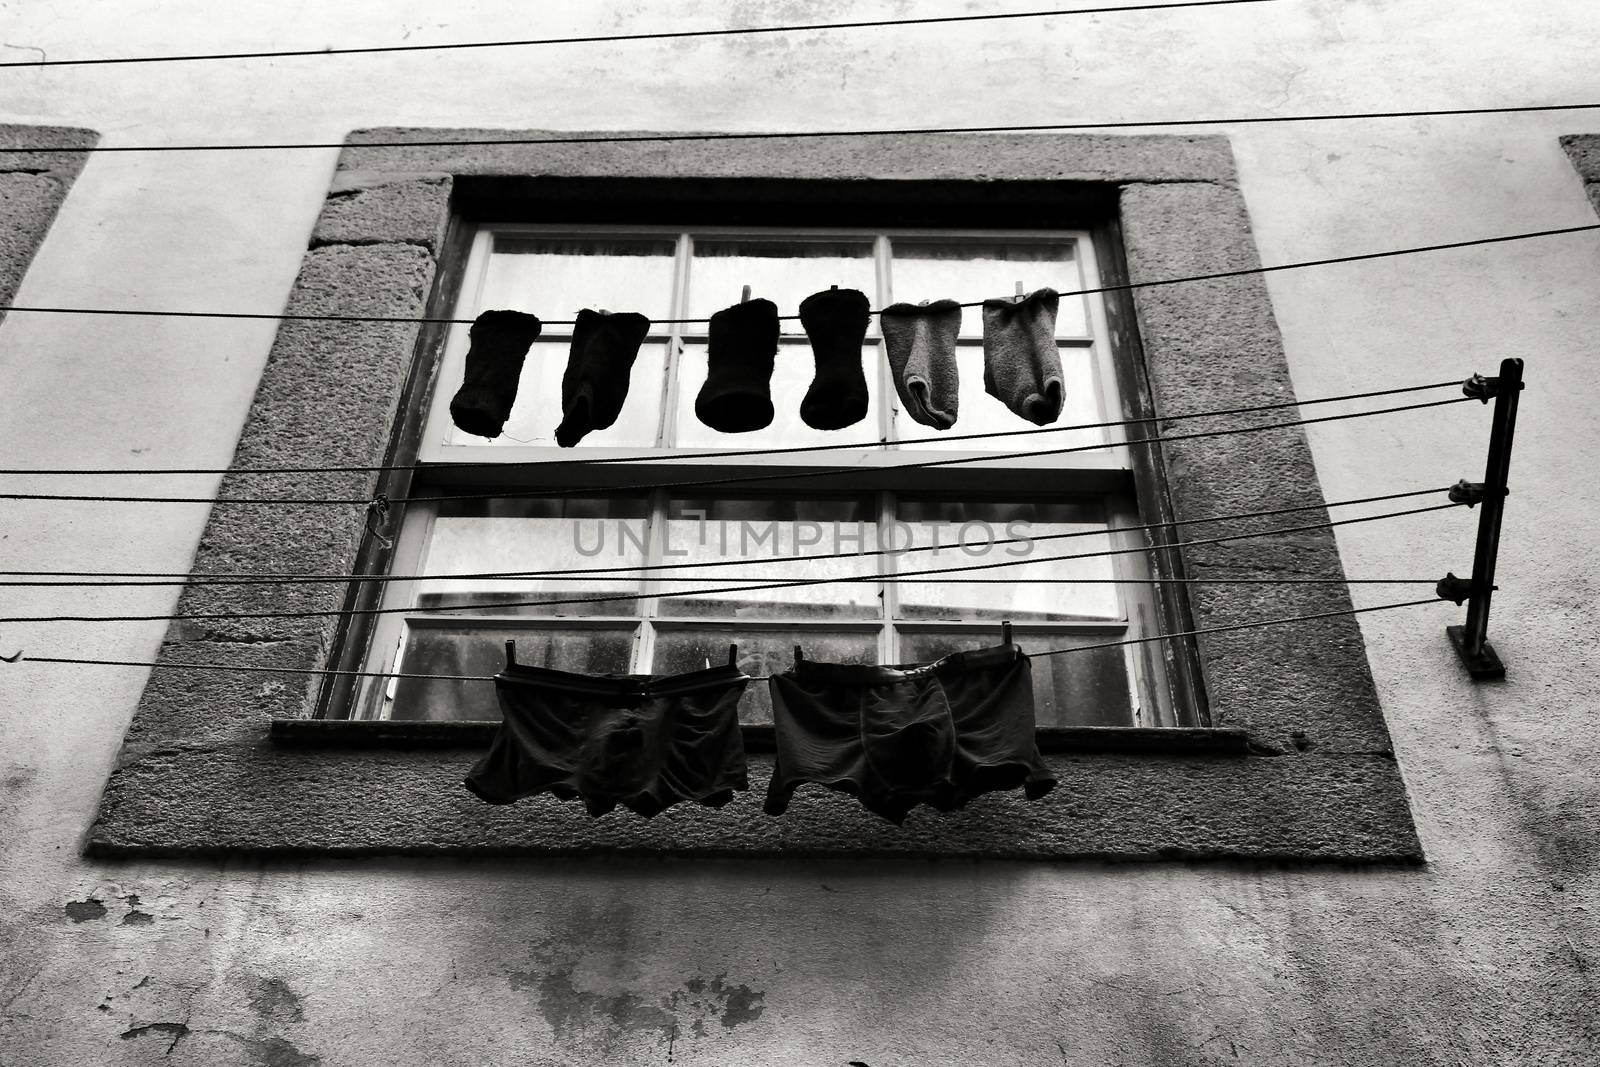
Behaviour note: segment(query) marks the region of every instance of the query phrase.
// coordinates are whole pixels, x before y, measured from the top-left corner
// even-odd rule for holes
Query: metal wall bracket
[[[1465,479],[1461,479],[1448,490],[1448,497],[1451,502],[1465,505],[1470,509],[1485,498],[1485,486],[1481,483],[1470,482]]]
[[[1504,359],[1496,379],[1475,374],[1463,385],[1463,394],[1486,402],[1494,400],[1486,473],[1482,484],[1459,483],[1450,496],[1455,501],[1458,490],[1478,499],[1458,502],[1481,504],[1472,575],[1466,589],[1467,613],[1464,625],[1447,627],[1447,634],[1471,677],[1476,680],[1504,678],[1507,671],[1486,637],[1492,595],[1496,587],[1494,581],[1519,396],[1523,386],[1523,362],[1519,359]],[[1447,599],[1456,599],[1445,592],[1445,581],[1440,583],[1439,595]],[[1463,591],[1452,583],[1451,593]]]

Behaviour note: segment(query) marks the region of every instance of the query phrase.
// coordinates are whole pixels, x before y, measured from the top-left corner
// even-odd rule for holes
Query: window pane
[[[445,411],[444,445],[492,446],[533,446],[556,447],[555,431],[563,419],[561,383],[569,357],[570,341],[537,341],[530,347],[520,376],[516,400],[500,437],[491,439],[465,433],[456,427]],[[665,369],[666,345],[646,343],[640,349],[629,377],[630,385],[622,410],[610,428],[588,433],[576,448],[599,447],[640,448],[657,444]],[[462,364],[458,364],[450,381],[440,383],[439,388],[459,389]]]
[[[518,629],[470,624],[441,626],[429,624],[408,627],[399,671],[435,675],[492,675],[505,668],[504,641],[515,639],[518,662],[584,674],[627,673],[635,627],[608,629]],[[402,720],[497,720],[501,718],[493,682],[395,678],[387,717]]]
[[[1081,274],[1073,242],[1037,242],[979,239],[968,241],[927,241],[895,237],[890,272],[892,302],[917,302],[947,298],[963,303],[1014,295],[1017,280],[1023,281],[1025,293],[1046,287],[1065,293],[1082,289]],[[1083,296],[1062,297],[1057,316],[1057,337],[1081,337],[1089,334]],[[981,307],[962,308],[961,336],[979,338],[983,335]]]
[[[868,498],[810,500],[724,497],[675,499],[669,506],[664,545],[664,562],[677,564],[756,559],[871,550],[876,544],[875,510]],[[661,616],[820,619],[879,617],[879,584],[874,581],[803,586],[661,600]],[[661,590],[736,587],[741,585],[871,574],[881,571],[881,557],[868,556],[804,561],[798,560],[659,573]]]
[[[881,358],[876,342],[864,345],[863,366],[869,400],[864,419],[842,430],[826,431],[812,428],[801,419],[800,406],[815,376],[815,359],[809,344],[803,338],[797,342],[782,342],[778,348],[770,391],[774,411],[772,423],[762,430],[735,434],[722,433],[703,424],[695,413],[695,401],[707,377],[708,358],[705,344],[688,344],[679,362],[675,440],[680,447],[727,449],[795,447],[816,444],[838,444],[876,441],[879,437],[877,361]],[[829,453],[816,454],[825,459]]]
[[[543,320],[572,320],[582,308],[638,312],[655,320],[669,317],[674,268],[675,242],[669,238],[610,238],[578,239],[503,234],[495,235],[478,306],[465,319],[487,309],[514,309],[536,314]],[[547,327],[547,332],[570,333],[570,327]]]
[[[895,548],[959,543],[959,548],[898,554],[893,561],[900,572],[1017,561],[1013,564],[988,571],[957,572],[944,579],[904,580],[898,584],[899,617],[914,619],[1008,619],[1014,621],[1045,621],[1064,618],[1122,619],[1121,599],[1114,584],[1026,583],[1027,578],[1116,578],[1114,556],[1051,562],[1051,558],[1100,551],[1113,548],[1102,505],[1094,502],[1027,502],[967,501],[909,498],[898,502],[897,523],[888,539]],[[1041,541],[1036,538],[1075,532],[1087,535]],[[998,543],[1010,539],[1027,539],[1014,544]]]
[[[641,498],[505,498],[496,500],[443,502],[418,565],[421,574],[437,574],[613,568],[643,565],[647,530],[647,503]],[[426,607],[464,607],[481,613],[539,615],[632,615],[638,610],[636,599],[588,604],[504,607],[507,601],[548,600],[635,593],[639,587],[637,570],[601,575],[575,575],[563,578],[464,578],[420,584],[417,604]]]
[[[1015,639],[1022,651],[1032,654],[1031,667],[1037,723],[1042,726],[1127,726],[1135,724],[1129,697],[1128,679],[1122,647],[1044,656],[1036,654],[1041,651],[1117,640],[1117,636],[1089,636],[1058,632],[1018,634]],[[926,663],[954,652],[998,645],[1000,635],[992,630],[986,633],[945,631],[901,634],[902,655],[907,662]]]
[[[697,237],[689,272],[687,318],[708,320],[715,312],[740,301],[743,285],[751,286],[752,298],[764,298],[776,303],[779,317],[797,315],[800,302],[809,295],[832,286],[857,289],[865,293],[869,302],[876,300],[875,268],[872,243],[867,240],[843,240],[792,241],[763,239],[726,240]],[[804,338],[804,330],[798,319],[780,321],[780,332]],[[707,328],[696,324],[688,329],[699,334]]]
[[[807,659],[848,664],[872,664],[877,662],[877,633],[845,632],[800,627],[778,630],[753,630],[731,627],[696,627],[687,629],[662,629],[658,632],[653,673],[669,675],[699,670],[726,662],[729,643],[738,643],[738,666],[749,675],[768,675],[786,670],[793,666],[793,647],[800,644]],[[770,692],[765,681],[750,682],[740,706],[741,721],[748,723],[772,723]]]

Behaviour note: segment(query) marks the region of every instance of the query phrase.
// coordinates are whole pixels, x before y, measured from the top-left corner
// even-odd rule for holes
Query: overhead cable
[[[165,670],[186,670],[321,676],[468,682],[487,682],[495,680],[493,675],[437,674],[393,671],[387,672],[184,662],[139,661],[41,656],[18,653],[6,662],[41,663],[64,665],[137,667]],[[1059,655],[1105,648],[1283,625],[1389,610],[1443,603],[1440,599],[1426,599],[1208,627],[1198,628],[1174,633],[1150,635],[1116,641],[1044,650],[1027,653],[1030,657]],[[751,680],[765,680],[771,676],[751,676]]]
[[[618,485],[426,495],[410,497],[368,498],[185,497],[96,494],[0,493],[0,499],[24,501],[118,503],[174,503],[215,505],[370,506],[381,500],[384,506],[404,504],[547,498],[678,488],[687,488],[864,474],[892,474],[900,471],[938,468],[955,465],[1064,455],[1136,445],[1149,445],[1267,431],[1472,402],[1474,397],[1461,396],[1442,400],[1229,429],[1154,436],[1119,442],[1106,442],[1031,451],[964,454],[951,458],[867,467],[853,465],[815,470],[784,471]]]
[[[586,144],[635,144],[908,136],[959,134],[997,134],[1246,125],[1411,118],[1552,113],[1600,109],[1600,102],[1249,116],[1210,118],[872,129],[770,131],[489,138],[465,137],[319,142],[141,145],[56,145],[6,147],[6,154],[73,154],[262,151],[543,146]]]
[[[760,35],[787,33],[987,22],[1068,16],[1216,7],[1277,2],[1273,0],[1177,0],[1167,3],[1140,3],[1034,11],[705,29],[465,42],[161,55],[0,61],[0,68],[114,65],[335,56],[492,49],[557,45],[636,42]]]
[[[1600,224],[1579,225],[1480,238],[1221,271],[1170,278],[1112,284],[1059,292],[1060,297],[1086,296],[1256,275],[1313,267],[1362,262],[1430,252],[1489,245],[1600,230]],[[112,316],[313,322],[470,325],[476,320],[441,317],[355,315],[339,314],[189,311],[41,306],[0,305],[0,313],[23,313]],[[709,319],[652,319],[656,325],[677,325],[709,323]],[[543,325],[574,325],[576,320],[541,320]],[[983,300],[963,302],[961,307],[978,307]],[[779,315],[779,320],[798,320],[799,315]],[[1600,108],[1600,104],[1584,106]]]
[[[892,549],[878,549],[677,563],[529,571],[498,571],[427,575],[363,574],[316,575],[248,575],[208,572],[134,572],[10,571],[0,570],[0,574],[34,578],[39,577],[100,579],[111,578],[161,579],[157,581],[85,582],[57,581],[45,583],[0,581],[0,587],[51,585],[74,586],[259,585],[381,583],[417,581],[512,580],[628,575],[729,566],[744,566],[857,558],[963,549],[966,543],[960,541]],[[1321,501],[1299,505],[1223,515],[1171,520],[1120,527],[1069,531],[1025,537],[1001,538],[985,543],[993,547],[1095,536],[1137,533],[1179,527],[1271,517],[1321,509],[1390,501],[1449,492],[1449,486],[1398,492],[1331,502]]]
[[[1461,386],[1463,382],[1454,380],[1427,384],[1249,406],[1090,423],[1055,425],[1022,429],[845,443],[829,443],[758,449],[661,451],[633,455],[589,457],[581,455],[549,460],[515,461],[492,460],[368,465],[202,468],[0,468],[0,476],[132,476],[136,475],[239,476],[411,471],[488,470],[523,470],[622,463],[636,463],[720,459],[742,459],[814,452],[875,449],[891,444],[901,448],[914,445],[1029,436],[1253,413]]]
[[[480,612],[485,608],[552,607],[752,592],[835,584],[838,578],[815,578],[730,587],[724,586],[687,590],[634,592],[619,594],[503,602],[480,606],[423,606],[254,612],[202,612],[156,615],[123,615],[91,616],[69,615],[0,617],[0,624],[79,622],[161,622],[311,618]],[[1027,560],[1012,560],[901,572],[881,572],[875,575],[856,575],[851,578],[898,582],[1036,563],[1054,563],[1151,551],[1151,545],[1135,546]],[[1167,548],[1186,548],[1315,530],[1453,509],[1465,505],[1453,502],[1445,504],[1267,530],[1248,531],[1175,543]]]

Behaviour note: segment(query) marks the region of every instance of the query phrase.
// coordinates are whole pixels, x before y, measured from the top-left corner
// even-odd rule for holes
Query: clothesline
[[[93,616],[72,615],[0,617],[0,624],[83,622],[163,622],[375,616],[399,614],[447,614],[475,610],[452,606],[416,606],[408,607],[351,608],[304,611],[234,612],[199,612],[157,615],[115,615]],[[607,595],[503,602],[491,606],[498,608],[567,606],[754,592],[835,584],[838,578],[817,578],[728,587],[724,586],[689,590],[633,592]],[[1267,530],[1250,531],[1180,542],[1166,548],[1188,548],[1284,534],[1326,529],[1359,523],[1453,509],[1465,504],[1453,502],[1445,504]],[[854,579],[898,581],[988,570],[1020,565],[1017,559],[944,568],[848,576]],[[1030,560],[1034,563],[1062,562],[1151,551],[1149,545],[1129,547]]]
[[[878,549],[681,563],[561,569],[537,571],[492,571],[429,575],[407,574],[242,574],[223,572],[105,572],[0,570],[0,575],[34,578],[120,578],[156,580],[107,583],[101,581],[36,583],[62,586],[271,585],[362,582],[381,583],[414,581],[519,580],[624,574],[628,575],[729,566],[744,566],[868,557],[960,549],[967,546],[959,541],[891,549]],[[1187,526],[1271,517],[1321,509],[1384,502],[1450,492],[1451,486],[1403,491],[1337,501],[1324,501],[1256,511],[1160,521],[1121,527],[1068,531],[1013,538],[999,538],[985,543],[994,547],[1092,536],[1121,535]],[[0,581],[0,587],[35,585],[31,582]]]
[[[1113,284],[1058,292],[1060,297],[1087,296],[1257,275],[1304,268],[1369,261],[1423,253],[1489,245],[1600,230],[1600,224],[1589,224],[1370,252],[1161,279]],[[276,321],[362,323],[469,325],[475,320],[441,317],[344,315],[340,314],[227,312],[0,305],[0,313],[16,313]],[[655,325],[689,325],[709,323],[710,319],[652,319]],[[577,320],[544,320],[544,325],[575,325]],[[961,303],[962,308],[982,306],[982,299]],[[1599,103],[1571,106],[1575,108],[1600,109]],[[9,152],[47,151],[51,149],[5,149]],[[780,315],[782,321],[798,320],[799,315]]]
[[[833,476],[861,475],[866,472],[886,475],[905,470],[929,469],[955,465],[1062,455],[1136,445],[1150,445],[1295,427],[1472,402],[1475,397],[1463,397],[1245,427],[1131,439],[1123,442],[1100,443],[1024,452],[971,453],[945,459],[885,465],[873,468],[850,466],[811,470],[741,474],[722,477],[534,490],[505,490],[481,493],[428,495],[409,497],[381,498],[383,505],[562,497],[763,482],[802,478],[810,480]],[[311,506],[323,505],[367,507],[377,502],[372,498],[184,497],[94,494],[0,493],[0,499],[27,501],[119,503],[178,503],[197,504]]]
[[[1217,7],[1274,2],[1278,0],[1174,0],[1164,3],[1136,3],[1080,8],[906,18],[612,34],[598,34],[530,39],[417,44],[137,56],[0,61],[0,68],[119,65],[207,61],[287,58],[493,49],[554,45],[635,42],[824,31],[971,23],[1083,15]]]
[[[900,447],[1081,431],[1244,414],[1425,391],[1438,388],[1463,386],[1458,380],[1214,410],[1076,424],[898,439],[816,444],[756,449],[659,451],[629,455],[522,461],[491,460],[367,465],[201,468],[3,468],[0,476],[239,476],[373,472],[481,470],[513,471],[593,465],[721,459],[745,459],[815,452],[876,449],[890,444]]]
[[[6,153],[89,155],[123,153],[338,150],[602,144],[634,144],[906,136],[1028,133],[1214,126],[1568,112],[1600,109],[1600,102],[1558,104],[1221,117],[1217,118],[1106,121],[970,126],[916,127],[912,128],[779,131],[495,138],[435,138],[403,140],[153,145],[61,145],[6,147]]]
[[[41,663],[69,665],[139,667],[166,670],[188,670],[283,674],[311,676],[470,682],[493,682],[493,675],[434,674],[410,672],[384,672],[249,665],[143,661],[34,656],[19,651],[11,657],[0,657],[9,663]],[[1165,634],[1161,634],[1026,653],[1031,657],[1053,656],[1115,647],[1297,623],[1381,611],[1445,603],[1437,598],[1426,599],[1200,628]],[[751,680],[768,680],[770,675],[750,676]]]

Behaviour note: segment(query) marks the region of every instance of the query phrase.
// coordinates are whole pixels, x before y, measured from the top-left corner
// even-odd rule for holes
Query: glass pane
[[[670,502],[664,537],[664,563],[697,564],[726,560],[749,560],[871,550],[876,544],[875,509],[867,498],[809,500],[725,497],[717,499],[683,498]],[[879,585],[876,581],[813,585],[661,600],[661,616],[814,619],[871,618],[880,616]],[[657,573],[661,590],[738,587],[743,585],[873,574],[883,569],[881,557],[857,556],[837,559],[796,560]]]
[[[870,303],[876,300],[875,266],[871,240],[794,240],[698,238],[689,267],[687,318],[705,319],[740,300],[743,286],[750,285],[753,298],[769,299],[777,305],[781,332],[804,338],[804,330],[798,319],[784,320],[780,317],[797,315],[800,302],[809,295],[832,286],[862,290]],[[688,328],[697,333],[707,329],[702,324]]]
[[[964,303],[1015,295],[1016,281],[1021,280],[1027,293],[1046,286],[1064,293],[1083,289],[1073,241],[1033,242],[983,238],[966,241],[926,241],[895,237],[890,272],[892,302],[916,302],[949,298]],[[1089,335],[1084,296],[1061,299],[1056,324],[1058,337],[1079,337]],[[961,336],[981,339],[983,329],[981,307],[962,308]]]
[[[647,502],[642,499],[606,498],[509,498],[441,503],[419,563],[419,572],[428,575],[635,567],[643,564],[647,530]],[[637,593],[639,572],[630,570],[611,574],[537,578],[463,578],[422,583],[416,604],[425,607],[463,607],[479,613],[535,615],[633,615],[639,602],[633,598],[601,603],[506,607],[508,601],[549,600]]]
[[[492,439],[467,434],[456,427],[446,411],[441,414],[445,424],[444,445],[556,447],[555,430],[563,419],[561,385],[571,346],[567,340],[541,341],[533,343],[523,365],[515,403],[500,437]],[[630,385],[622,410],[611,427],[587,434],[576,448],[599,447],[652,447],[657,443],[665,372],[665,345],[646,343],[641,347],[630,373]],[[451,381],[441,381],[438,386],[453,391],[460,386],[461,364],[457,365]],[[464,337],[460,348],[463,359],[466,349]]]
[[[987,391],[984,376],[984,352],[981,344],[964,343],[957,345],[956,356],[959,377],[957,422],[948,433],[959,435],[979,433],[1027,431],[1036,428]],[[914,441],[917,449],[964,451],[1027,452],[1038,449],[1056,449],[1105,444],[1106,429],[1071,430],[977,440],[946,440],[937,430],[914,421],[901,410],[896,397],[894,409],[894,439]],[[1092,346],[1057,346],[1062,367],[1063,409],[1054,426],[1089,425],[1106,421],[1096,381]]]
[[[1022,651],[1030,653],[1036,721],[1040,726],[1135,726],[1122,647],[1051,655],[1037,655],[1044,650],[1095,644],[1119,639],[1116,635],[1076,635],[1056,632],[1019,634],[1014,638]],[[926,663],[957,651],[988,647],[999,643],[999,634],[944,630],[930,633],[902,633],[901,640],[902,657],[908,662]]]
[[[1014,621],[1046,621],[1065,618],[1123,619],[1120,596],[1114,584],[1073,584],[1056,581],[1031,584],[1026,579],[1106,579],[1116,577],[1115,558],[1104,556],[1055,562],[1053,558],[1112,549],[1103,507],[1097,502],[1030,502],[966,501],[912,498],[899,501],[896,525],[888,539],[893,548],[954,544],[960,548],[897,554],[893,560],[899,573],[1017,561],[994,570],[957,572],[944,579],[905,579],[898,584],[899,617],[917,619],[1008,619]],[[1083,535],[1042,541],[1038,538],[1068,533]]]
[[[815,376],[815,359],[809,344],[804,340],[779,343],[770,390],[774,411],[772,424],[762,430],[735,434],[722,433],[703,424],[696,415],[695,402],[707,375],[707,346],[688,344],[679,362],[675,439],[679,447],[728,449],[794,447],[816,444],[840,444],[876,441],[879,437],[877,360],[881,359],[876,342],[863,346],[863,369],[869,397],[867,412],[861,421],[838,431],[816,430],[801,419],[800,406]],[[818,457],[828,457],[828,452],[819,452]]]
[[[505,665],[504,641],[515,639],[518,662],[585,674],[627,673],[635,628],[555,630],[516,629],[466,624],[458,627],[408,626],[399,671],[435,675],[494,675]],[[395,678],[385,717],[400,720],[500,720],[500,715],[493,682]]]
[[[690,629],[658,629],[653,674],[676,674],[699,670],[726,662],[729,643],[738,644],[738,666],[750,676],[767,675],[789,669],[793,664],[793,647],[799,643],[807,659],[825,662],[853,664],[877,663],[877,633],[845,632],[803,628],[758,631],[734,627],[697,627]],[[768,723],[773,722],[769,688],[764,681],[750,682],[740,706],[741,721],[748,723]]]
[[[576,239],[530,235],[495,235],[478,305],[466,318],[491,309],[513,309],[537,314],[541,319],[572,320],[582,308],[640,312],[653,320],[669,318],[674,269],[675,241],[669,238],[594,238]],[[547,332],[570,333],[570,326],[548,327]]]

